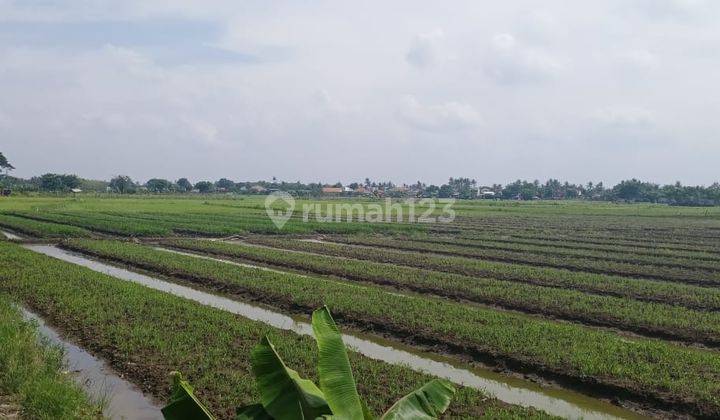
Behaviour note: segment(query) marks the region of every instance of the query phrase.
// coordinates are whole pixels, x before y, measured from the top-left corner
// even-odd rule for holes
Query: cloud
[[[660,63],[660,59],[655,53],[642,49],[634,49],[621,53],[619,56],[620,61],[631,66],[641,69],[652,69],[658,67]]]
[[[657,19],[683,21],[688,21],[706,18],[710,15],[715,14],[719,9],[716,0],[635,0],[632,4],[642,13],[652,18]]]
[[[655,117],[653,112],[645,108],[630,106],[612,106],[603,108],[597,110],[591,114],[591,118],[595,121],[605,126],[620,128],[642,128],[652,126],[655,122]]]
[[[595,156],[608,156],[636,172],[632,175],[663,181],[663,175],[689,182],[712,182],[718,176],[712,165],[692,165],[720,152],[715,98],[720,98],[720,56],[712,53],[720,46],[719,0],[609,0],[601,2],[485,2],[458,0],[449,8],[428,0],[345,2],[282,2],[221,0],[124,0],[48,0],[26,1],[0,0],[0,149],[17,163],[19,177],[64,170],[95,178],[125,171],[139,178],[168,177],[259,179],[274,175],[284,179],[322,181],[328,176],[378,176],[398,182],[417,181],[441,182],[454,172],[485,174],[489,182],[548,175],[586,181],[591,175],[612,182],[614,174],[598,162],[595,172],[582,163],[590,146]],[[622,157],[631,145],[641,155],[653,154],[689,165],[674,165],[673,174],[655,163],[628,164]],[[437,162],[432,169],[415,169],[415,162]],[[476,142],[479,133],[496,141]],[[564,154],[551,153],[561,141]],[[689,138],[703,147],[686,147]],[[480,170],[477,155],[487,156]],[[517,159],[521,163],[507,167],[504,162]],[[423,133],[427,135],[444,141],[425,141]]]
[[[562,60],[553,56],[541,49],[521,45],[513,35],[506,33],[500,33],[494,35],[491,39],[490,45],[485,55],[484,68],[486,74],[499,83],[508,84],[536,82],[556,77],[567,68],[567,64]]]
[[[405,57],[408,63],[418,68],[425,68],[435,64],[442,58],[440,45],[446,36],[441,29],[437,29],[428,33],[418,34],[415,38],[410,48]]]
[[[461,130],[480,125],[482,120],[478,112],[471,106],[467,104],[452,101],[433,105],[426,105],[422,104],[413,96],[404,96],[401,106],[397,109],[397,114],[400,120],[413,127],[424,131],[437,132],[443,132]]]

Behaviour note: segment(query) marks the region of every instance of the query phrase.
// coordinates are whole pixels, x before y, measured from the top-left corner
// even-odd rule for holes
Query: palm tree
[[[1,151],[0,153],[0,170],[3,170],[9,173],[9,171],[15,169],[8,161]]]

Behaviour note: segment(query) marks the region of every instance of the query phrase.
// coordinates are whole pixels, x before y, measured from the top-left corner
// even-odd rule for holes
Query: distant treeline
[[[118,176],[108,181],[89,180],[66,174],[46,174],[41,176],[25,179],[4,175],[0,179],[0,185],[4,189],[11,189],[16,192],[51,192],[66,193],[74,190],[128,194],[154,193],[158,194],[181,193],[205,194],[210,193],[267,194],[276,191],[285,191],[298,196],[316,197],[330,194],[344,196],[413,197],[428,197],[470,199],[535,200],[560,200],[564,199],[661,203],[673,205],[700,206],[720,205],[720,184],[716,182],[709,186],[684,186],[680,184],[662,185],[630,179],[608,188],[601,183],[574,184],[551,179],[543,183],[536,180],[532,182],[519,180],[506,185],[495,184],[484,186],[470,178],[450,178],[447,183],[440,185],[430,185],[420,182],[409,185],[397,185],[391,182],[376,182],[369,179],[344,185],[340,183],[331,184],[273,181],[237,182],[225,178],[215,181],[200,181],[193,184],[186,177],[173,181],[157,178],[151,179],[144,183],[136,182],[128,176]]]

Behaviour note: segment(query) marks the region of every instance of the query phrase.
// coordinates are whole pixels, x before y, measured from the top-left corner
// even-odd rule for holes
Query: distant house
[[[251,186],[250,190],[254,193],[262,193],[266,192],[266,188],[262,186],[258,185],[253,185],[255,186]]]
[[[478,198],[485,199],[493,199],[497,197],[497,196],[496,192],[491,189],[487,187],[478,187],[478,191],[477,194]]]
[[[71,192],[76,194],[82,192],[82,189],[76,188],[74,188],[70,190]]]
[[[322,189],[322,193],[325,194],[342,194],[344,190],[342,187],[323,187]]]
[[[496,198],[496,193],[493,191],[480,191],[479,193],[479,197],[483,199],[492,199]]]

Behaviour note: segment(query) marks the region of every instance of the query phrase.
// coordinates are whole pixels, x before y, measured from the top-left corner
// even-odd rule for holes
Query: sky
[[[424,0],[365,1],[325,0],[121,0],[0,0],[0,149],[16,168],[13,175],[27,177],[47,172],[74,173],[87,178],[106,179],[122,173],[141,181],[151,178],[214,180],[225,177],[238,181],[269,179],[310,182],[389,180],[399,183],[443,183],[450,177],[470,177],[482,184],[553,178],[574,182],[601,181],[610,184],[633,177],[660,183],[710,184],[720,179],[720,2],[713,0],[489,1],[473,0],[430,1]]]

